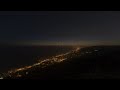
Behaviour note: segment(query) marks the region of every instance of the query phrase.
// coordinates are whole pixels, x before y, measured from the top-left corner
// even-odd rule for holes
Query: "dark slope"
[[[82,56],[69,60],[67,60],[61,63],[53,65],[43,69],[35,68],[30,70],[28,74],[22,77],[22,78],[27,79],[57,79],[55,80],[64,79],[107,79],[116,78],[120,78],[120,46],[95,46],[93,47],[89,47],[81,49],[79,53]]]

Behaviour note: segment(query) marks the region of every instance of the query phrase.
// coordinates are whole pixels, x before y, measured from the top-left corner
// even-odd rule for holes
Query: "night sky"
[[[116,44],[116,45],[120,44],[120,11],[0,11],[0,44],[4,44],[23,45],[107,45]]]

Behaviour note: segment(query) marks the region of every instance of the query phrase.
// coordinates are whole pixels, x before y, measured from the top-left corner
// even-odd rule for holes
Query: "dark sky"
[[[79,44],[82,45],[87,45],[106,44],[120,44],[120,11],[1,11],[0,14],[0,43],[3,44],[13,44],[26,45],[30,45],[52,44],[54,45],[59,44],[68,45],[66,44],[75,45]]]

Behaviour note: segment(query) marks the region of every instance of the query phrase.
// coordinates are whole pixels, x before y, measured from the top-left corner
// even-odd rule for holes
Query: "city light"
[[[15,77],[22,77],[22,74],[19,73],[18,75],[18,72],[30,69],[31,68],[35,68],[33,67],[39,66],[39,68],[44,68],[48,66],[53,65],[53,64],[62,62],[70,58],[74,58],[72,57],[77,56],[77,53],[80,49],[80,47],[78,47],[73,50],[63,54],[61,54],[54,56],[51,57],[43,60],[38,60],[38,62],[32,65],[28,66],[27,66],[13,70],[8,71],[8,75],[11,76],[13,75]],[[24,73],[27,75],[28,73],[29,72]]]
[[[0,77],[0,79],[3,79],[3,77]]]

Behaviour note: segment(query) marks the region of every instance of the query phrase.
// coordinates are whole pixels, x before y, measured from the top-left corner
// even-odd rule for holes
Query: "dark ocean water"
[[[0,49],[0,72],[2,72],[12,69],[25,66],[28,65],[30,65],[36,62],[38,62],[36,61],[40,58],[46,58],[50,56],[52,56],[63,53],[67,52],[73,49],[75,47],[69,46],[1,46]]]

